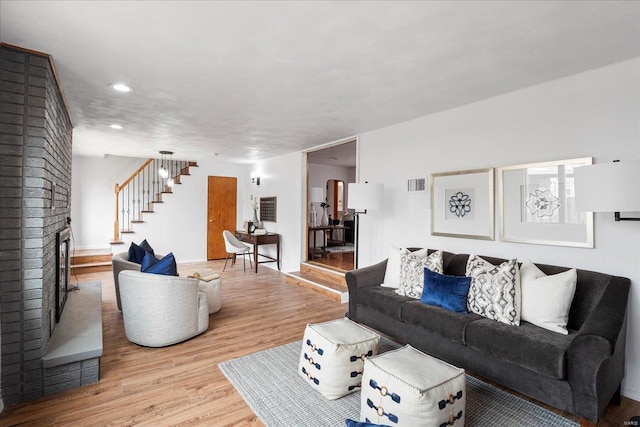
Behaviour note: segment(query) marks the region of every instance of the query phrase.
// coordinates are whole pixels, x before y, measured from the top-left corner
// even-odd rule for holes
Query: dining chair
[[[246,265],[245,256],[248,255],[253,255],[252,248],[241,241],[229,230],[223,230],[223,236],[225,243],[226,253],[227,253],[224,266],[222,271],[225,271],[228,261],[231,256],[232,260],[232,267],[235,263],[237,255],[243,255],[243,268],[246,273]],[[252,267],[251,257],[249,256],[250,267]]]

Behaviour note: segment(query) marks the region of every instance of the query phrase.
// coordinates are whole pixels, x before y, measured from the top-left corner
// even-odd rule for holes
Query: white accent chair
[[[243,255],[243,267],[246,272],[246,266],[245,255],[253,255],[252,248],[239,240],[232,232],[228,230],[224,230],[223,233],[227,255],[225,260],[225,264],[222,271],[225,271],[228,259],[232,257],[232,266],[235,265],[236,257],[238,255]],[[251,268],[252,266],[251,256],[249,256],[250,266]]]
[[[167,276],[126,270],[120,272],[119,279],[123,318],[126,336],[130,341],[143,346],[152,347],[162,347],[178,343],[200,334],[208,329],[209,321],[209,312],[206,294],[198,291],[199,283],[198,279],[173,276]]]
[[[128,251],[124,252],[113,254],[112,261],[112,272],[113,272],[116,295],[117,306],[118,310],[122,311],[121,304],[121,300],[119,286],[119,273],[124,270],[140,271],[141,265],[137,263],[129,261],[129,256]],[[154,255],[158,259],[162,259],[165,255]]]

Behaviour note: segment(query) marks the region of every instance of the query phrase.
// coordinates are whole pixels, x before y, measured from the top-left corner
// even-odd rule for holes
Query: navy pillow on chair
[[[420,300],[422,303],[439,306],[448,310],[465,314],[467,313],[467,297],[471,281],[470,277],[449,276],[436,273],[426,268],[424,270],[424,285],[422,294]]]
[[[147,252],[145,255],[141,265],[141,272],[173,276],[178,276],[177,267],[174,256],[172,253],[167,254],[166,256],[159,260],[151,253]]]
[[[386,425],[375,424],[368,422],[364,422],[347,419],[345,420],[346,424],[346,427],[390,427]]]
[[[146,252],[150,252],[154,256],[154,251],[145,238],[139,246],[132,242],[128,252],[129,256],[128,260],[136,263],[141,264]]]

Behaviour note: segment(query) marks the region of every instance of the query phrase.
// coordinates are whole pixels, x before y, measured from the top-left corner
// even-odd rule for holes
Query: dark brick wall
[[[50,313],[55,311],[56,232],[65,227],[65,220],[70,214],[72,126],[48,57],[6,46],[0,46],[0,222],[0,295],[1,379],[2,397],[6,405],[39,397],[44,394],[45,380],[41,360],[50,336]],[[55,209],[52,205],[52,189],[55,186]]]

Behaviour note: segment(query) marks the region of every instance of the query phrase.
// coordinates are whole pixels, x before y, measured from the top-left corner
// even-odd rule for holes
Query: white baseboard
[[[622,387],[621,392],[623,396],[637,401],[640,402],[640,389],[632,387],[626,385]]]

